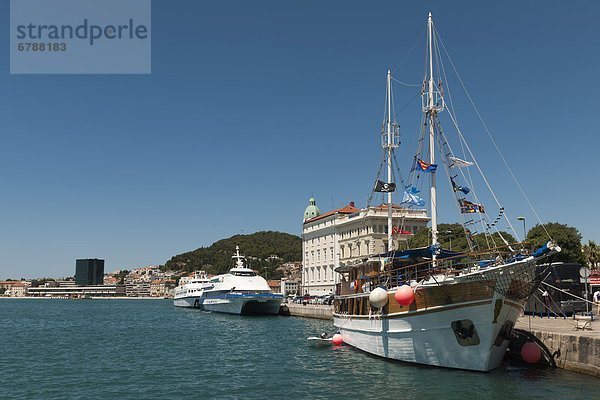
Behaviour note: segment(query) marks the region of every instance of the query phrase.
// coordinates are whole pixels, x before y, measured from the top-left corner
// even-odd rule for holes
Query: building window
[[[320,250],[317,250],[317,263],[321,262],[320,261]]]

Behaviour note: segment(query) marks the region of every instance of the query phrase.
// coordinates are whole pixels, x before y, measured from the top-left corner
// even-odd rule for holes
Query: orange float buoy
[[[414,292],[412,288],[410,286],[406,285],[401,285],[396,291],[394,296],[397,303],[401,305],[406,306],[410,305],[414,300]]]

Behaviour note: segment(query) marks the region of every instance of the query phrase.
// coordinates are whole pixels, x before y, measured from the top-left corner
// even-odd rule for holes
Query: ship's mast
[[[391,107],[391,75],[390,70],[388,70],[387,79],[387,97],[388,109],[387,132],[387,182],[392,183],[392,167],[391,163],[392,157],[392,125],[391,118],[392,120]],[[392,232],[393,228],[392,219],[392,192],[388,191],[387,195],[388,205],[388,244],[387,248],[388,252],[393,251],[392,240]]]
[[[429,13],[428,22],[429,71],[427,111],[429,130],[429,149],[430,155],[429,164],[435,164],[435,146],[434,123],[435,116],[437,112],[434,95],[434,90],[432,48],[432,37],[433,23],[431,13]],[[437,221],[437,208],[436,185],[435,171],[430,174],[430,190],[431,212],[431,220],[432,224],[431,228],[432,236],[432,245],[436,244],[438,240]],[[433,260],[437,256],[433,253]]]

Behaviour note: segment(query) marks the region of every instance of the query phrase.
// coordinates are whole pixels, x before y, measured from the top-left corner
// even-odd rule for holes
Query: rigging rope
[[[399,67],[403,65],[403,64],[408,58],[412,53],[416,47],[416,46],[423,36],[426,33],[427,29],[423,29],[421,33],[415,41],[407,54],[404,58],[391,72],[392,73],[396,72],[396,71]]]
[[[461,84],[468,98],[485,130],[512,177],[520,191],[524,197],[538,221],[543,228],[548,237],[552,240],[551,236],[544,225],[541,220],[517,179],[492,136],[483,119],[472,99],[449,54],[441,38],[438,38]],[[507,221],[510,226],[510,222],[507,217]],[[511,229],[513,229],[511,224]]]
[[[406,86],[417,87],[421,87],[422,85],[422,83],[414,84],[410,84],[403,82],[400,81],[392,77],[391,78],[392,80],[398,83]]]

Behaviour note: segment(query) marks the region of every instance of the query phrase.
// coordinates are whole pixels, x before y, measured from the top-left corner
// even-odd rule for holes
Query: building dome
[[[312,218],[319,216],[321,214],[319,209],[316,205],[316,202],[313,196],[309,200],[309,204],[306,208],[304,214],[303,220],[305,221]]]

